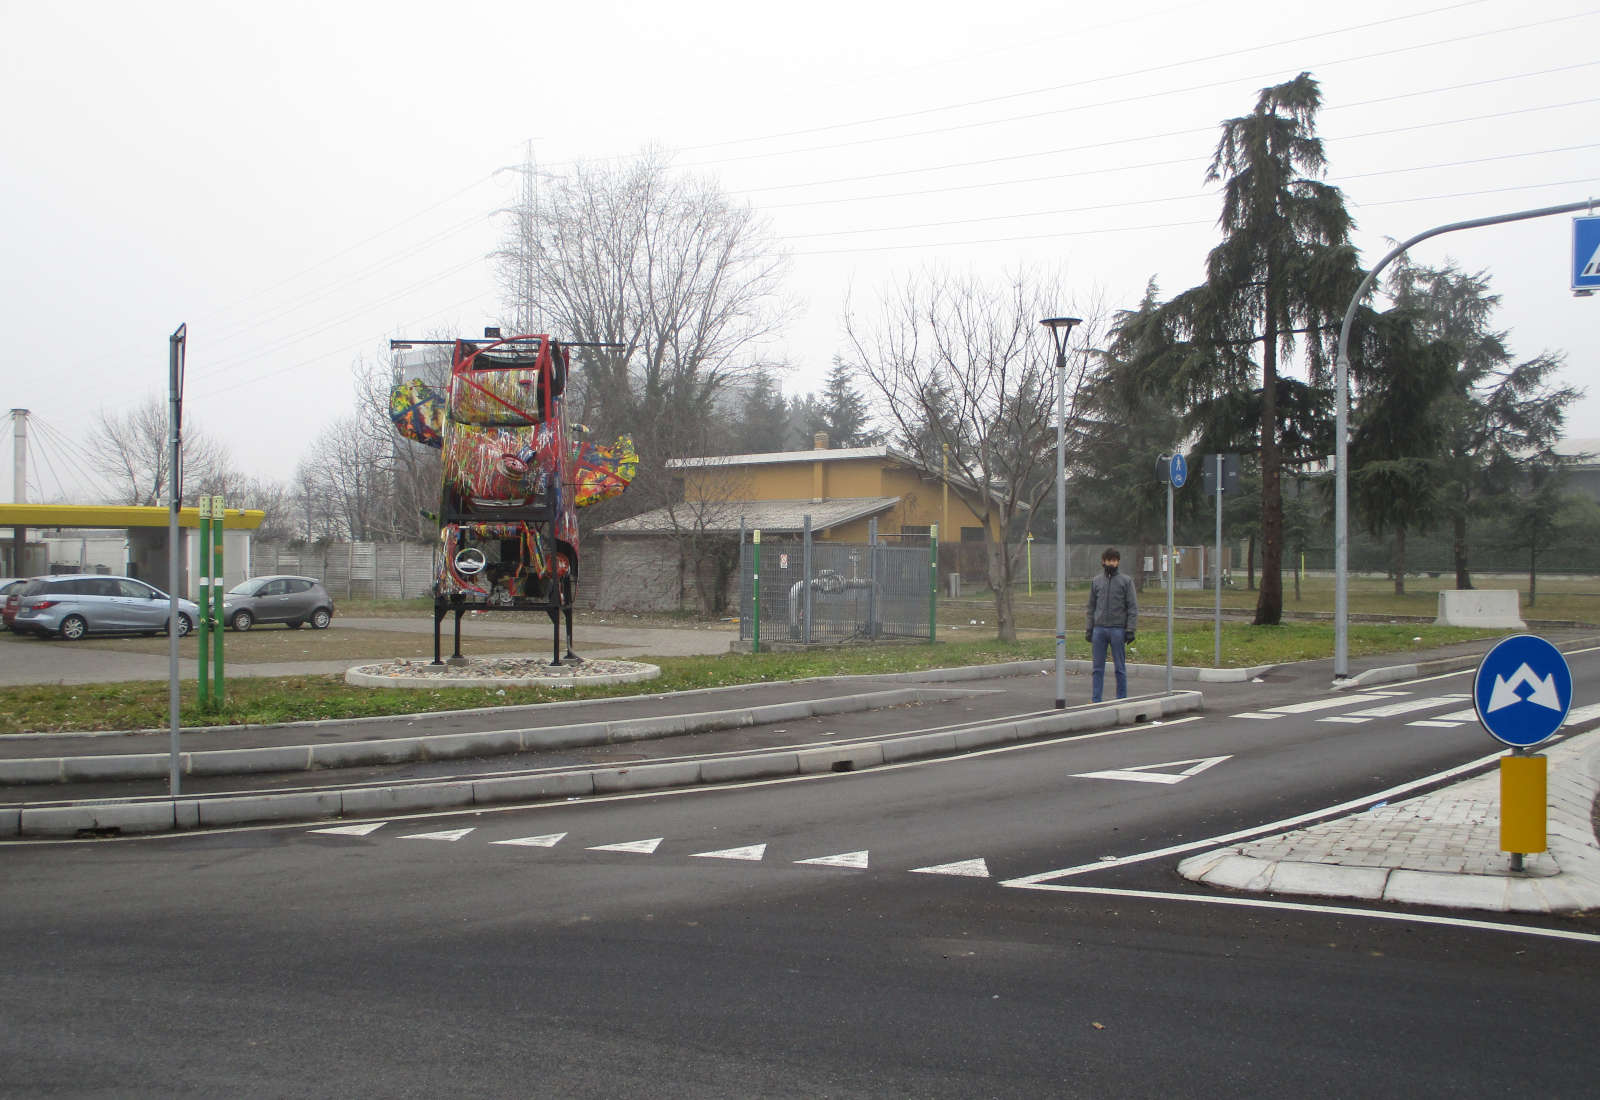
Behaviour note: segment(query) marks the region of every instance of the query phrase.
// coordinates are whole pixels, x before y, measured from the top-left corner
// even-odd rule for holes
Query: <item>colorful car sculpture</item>
[[[554,631],[554,665],[562,664],[561,619],[566,618],[568,660],[579,660],[572,649],[572,601],[579,560],[579,534],[575,510],[621,494],[634,476],[638,459],[630,437],[622,436],[611,448],[571,440],[561,401],[571,367],[570,346],[543,334],[501,338],[494,334],[481,340],[393,341],[394,348],[437,343],[453,347],[448,392],[441,394],[419,378],[406,381],[390,391],[390,416],[398,431],[407,438],[442,450],[443,471],[439,521],[441,545],[434,576],[435,664],[440,661],[440,627],[446,614],[455,613],[454,661],[460,661],[460,619],[467,610],[543,610],[550,614]]]

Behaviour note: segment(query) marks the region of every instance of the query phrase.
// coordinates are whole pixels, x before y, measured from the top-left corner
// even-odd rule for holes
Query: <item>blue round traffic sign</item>
[[[1185,457],[1181,454],[1175,454],[1170,458],[1169,474],[1171,482],[1174,488],[1180,488],[1185,484],[1187,476],[1187,463]]]
[[[1545,639],[1531,635],[1515,635],[1500,642],[1486,654],[1479,666],[1473,684],[1474,706],[1481,724],[1492,737],[1514,748],[1528,748],[1543,742],[1556,733],[1564,723],[1572,702],[1572,678],[1569,666],[1560,651]]]

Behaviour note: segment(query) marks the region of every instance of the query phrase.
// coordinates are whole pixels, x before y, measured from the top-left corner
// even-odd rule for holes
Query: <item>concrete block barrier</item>
[[[171,759],[165,755],[102,755],[61,758],[60,775],[63,782],[99,782],[124,779],[158,779],[168,777]]]
[[[790,776],[799,774],[799,764],[796,752],[776,752],[761,754],[705,760],[700,764],[700,781],[707,783],[732,782],[744,780]]]
[[[942,732],[891,739],[879,742],[884,764],[933,756],[953,754],[957,748],[955,734],[947,732]]]
[[[267,795],[260,795],[202,800],[198,802],[200,825],[207,827],[286,820],[313,820],[338,816],[342,809],[342,791],[336,790]],[[171,803],[164,803],[168,808],[171,814]]]
[[[885,760],[884,744],[879,741],[862,744],[802,750],[796,753],[799,773],[806,774],[862,770],[883,764]]]
[[[478,804],[532,801],[549,799],[585,797],[593,794],[595,789],[592,775],[589,771],[540,775],[498,777],[473,781],[473,801]]]
[[[46,837],[75,837],[82,833],[138,834],[173,831],[175,824],[174,804],[170,800],[144,803],[84,804],[58,807],[24,808],[20,811],[19,829],[20,835]]]
[[[697,760],[672,763],[650,764],[621,768],[603,769],[593,773],[594,793],[611,793],[693,785],[699,781],[701,765]]]
[[[417,785],[346,789],[341,792],[340,810],[344,816],[370,816],[424,809],[439,809],[472,805],[474,801],[474,784],[468,780],[461,782],[421,784]]]
[[[182,756],[183,771],[187,774],[201,776],[229,775],[308,770],[311,766],[312,747],[303,745],[276,747],[223,750],[186,754]]]
[[[385,740],[349,742],[333,742],[311,746],[311,765],[313,769],[325,768],[329,769],[391,763],[401,763],[424,759],[424,745],[427,738],[398,738]]]

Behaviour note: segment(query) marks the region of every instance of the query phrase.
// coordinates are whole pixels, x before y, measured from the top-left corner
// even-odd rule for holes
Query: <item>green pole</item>
[[[760,598],[759,569],[761,533],[757,528],[753,533],[752,605],[753,617],[752,653],[759,652]]]
[[[199,532],[197,558],[198,603],[199,607],[195,629],[197,633],[198,653],[198,694],[201,707],[208,710],[210,706],[209,660],[210,568],[211,546],[211,497],[202,495],[199,499]]]
[[[1026,534],[1027,560],[1027,587],[1028,595],[1031,597],[1033,593],[1033,584],[1031,558],[1031,550],[1033,539],[1031,531]]]
[[[212,606],[215,632],[213,704],[219,708],[223,705],[225,693],[224,668],[224,635],[223,608],[225,587],[224,578],[224,516],[225,512],[223,499],[220,495],[212,498],[214,548],[213,565]]]
[[[930,526],[930,615],[929,630],[930,642],[936,642],[936,616],[938,581],[938,524]]]

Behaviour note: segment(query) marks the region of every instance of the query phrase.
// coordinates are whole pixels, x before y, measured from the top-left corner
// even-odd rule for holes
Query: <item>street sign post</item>
[[[1589,294],[1600,288],[1600,215],[1573,218],[1572,290],[1579,294]]]
[[[1188,470],[1186,458],[1181,453],[1169,456],[1163,455],[1158,462],[1159,475],[1167,484],[1166,499],[1167,539],[1164,575],[1166,586],[1167,603],[1166,658],[1166,691],[1170,694],[1173,689],[1174,608],[1175,590],[1174,532],[1174,490],[1183,486],[1187,479]]]
[[[1483,727],[1493,738],[1512,747],[1513,755],[1500,759],[1501,812],[1500,847],[1512,854],[1511,870],[1522,871],[1524,854],[1546,851],[1546,823],[1547,757],[1526,751],[1553,736],[1565,721],[1572,702],[1572,674],[1563,654],[1547,640],[1531,635],[1515,635],[1500,642],[1484,656],[1473,681],[1473,706]]]

